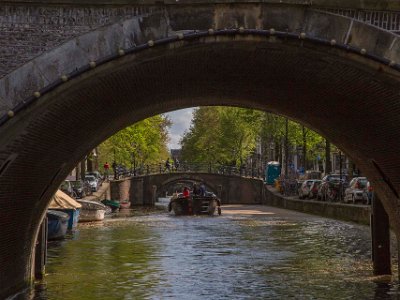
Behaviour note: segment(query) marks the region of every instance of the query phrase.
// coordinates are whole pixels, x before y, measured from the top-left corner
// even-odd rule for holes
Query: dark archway
[[[228,105],[260,109],[287,116],[318,131],[346,152],[374,184],[391,218],[393,227],[399,234],[398,186],[400,182],[400,160],[397,153],[400,146],[398,121],[400,110],[398,65],[391,61],[397,57],[397,40],[388,33],[366,25],[351,25],[353,45],[349,45],[349,19],[309,10],[307,17],[295,15],[303,24],[304,32],[290,34],[273,30],[246,30],[242,28],[230,30],[175,33],[168,39],[161,29],[165,24],[142,26],[140,30],[149,34],[154,40],[141,43],[147,36],[139,34],[138,44],[133,51],[118,49],[117,37],[109,34],[119,30],[118,24],[92,33],[80,39],[88,44],[102,37],[97,57],[86,53],[73,41],[37,59],[1,80],[0,85],[7,88],[7,101],[2,93],[2,110],[8,114],[1,119],[0,134],[0,223],[2,227],[0,242],[0,279],[2,283],[0,295],[7,295],[29,282],[32,249],[40,221],[50,198],[64,177],[85,154],[108,136],[130,124],[156,114],[180,108],[203,105]],[[223,28],[233,20],[234,7],[220,7],[232,16],[225,20],[222,13],[210,21]],[[31,82],[21,80],[19,87],[12,81],[26,73],[35,63],[43,66],[42,73],[31,73]],[[49,69],[55,58],[65,63],[76,62],[79,68],[65,77],[66,66]],[[261,24],[254,23],[254,27],[268,26],[275,22],[275,28],[288,28],[285,19],[276,20],[266,19]],[[378,34],[366,42],[356,40],[368,31]],[[236,7],[237,13],[252,15],[259,8],[249,11],[249,7]],[[78,57],[80,62],[61,56],[69,50]],[[196,24],[175,24],[177,31]],[[322,13],[325,19],[313,20]],[[330,26],[334,20],[337,27]],[[59,78],[54,83],[50,78]]]

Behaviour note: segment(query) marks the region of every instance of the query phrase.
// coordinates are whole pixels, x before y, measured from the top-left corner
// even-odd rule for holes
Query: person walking
[[[170,172],[171,170],[171,163],[169,158],[168,157],[165,163],[165,171],[166,171]]]
[[[108,162],[106,162],[103,167],[104,169],[104,179],[105,181],[108,180],[109,175],[109,171],[110,165],[109,166]]]
[[[174,165],[175,171],[178,171],[180,164],[180,163],[178,159],[178,158],[175,157],[174,160]]]

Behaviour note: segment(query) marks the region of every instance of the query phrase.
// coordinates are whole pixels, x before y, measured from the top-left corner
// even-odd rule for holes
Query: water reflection
[[[78,234],[72,239],[50,247],[46,279],[36,285],[34,289],[23,296],[32,299],[241,299],[400,299],[398,283],[375,282],[378,278],[373,278],[370,261],[370,240],[368,227],[296,214],[281,215],[277,213],[255,213],[247,214],[237,209],[226,209],[221,217],[176,217],[161,213],[150,213],[111,219],[93,226],[80,226]]]

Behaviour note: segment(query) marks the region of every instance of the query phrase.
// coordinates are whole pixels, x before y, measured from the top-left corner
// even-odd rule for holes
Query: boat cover
[[[82,207],[82,205],[72,198],[60,190],[58,190],[55,195],[54,195],[48,208],[51,209],[77,209]]]
[[[86,200],[79,199],[78,201],[82,206],[82,210],[106,210],[106,206],[103,204],[99,202],[94,201]]]

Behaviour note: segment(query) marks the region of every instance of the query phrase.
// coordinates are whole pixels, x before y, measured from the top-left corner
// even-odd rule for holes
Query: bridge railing
[[[136,167],[123,173],[124,174],[119,174],[119,177],[124,176],[138,176],[159,174],[172,173],[184,172],[203,173],[208,173],[226,175],[234,175],[244,177],[259,178],[263,178],[263,172],[262,168],[258,168],[245,166],[240,167],[236,166],[216,165],[207,163],[190,163],[184,162],[177,165],[171,164],[168,168],[164,163],[152,164],[148,164]]]

